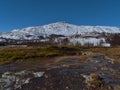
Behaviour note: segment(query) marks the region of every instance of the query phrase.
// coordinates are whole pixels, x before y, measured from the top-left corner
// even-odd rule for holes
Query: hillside
[[[30,42],[39,43],[46,42],[44,43],[60,44],[74,45],[85,46],[109,46],[113,45],[112,42],[114,41],[113,38],[115,35],[120,36],[120,28],[115,27],[103,26],[79,26],[71,24],[64,22],[56,22],[58,23],[54,23],[46,25],[33,27],[29,27],[21,29],[13,30],[10,32],[5,32],[0,34],[0,41],[1,43],[18,44],[23,44]],[[115,43],[115,45],[119,45],[119,43]],[[115,37],[114,39],[116,39]],[[117,42],[119,42],[118,40]]]

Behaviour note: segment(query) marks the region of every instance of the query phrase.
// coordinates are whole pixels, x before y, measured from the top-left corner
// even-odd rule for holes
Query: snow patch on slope
[[[93,34],[100,33],[120,33],[120,28],[115,27],[103,26],[81,26],[73,25],[68,23],[62,22],[57,22],[59,23],[54,23],[42,26],[32,27],[24,28],[20,30],[18,29],[12,31],[8,33],[2,33],[0,36],[0,37],[14,39],[29,39],[27,40],[34,39],[39,39],[39,36],[46,37],[48,37],[53,34],[60,35],[68,36],[77,35],[77,34],[80,35],[87,35],[93,33]]]

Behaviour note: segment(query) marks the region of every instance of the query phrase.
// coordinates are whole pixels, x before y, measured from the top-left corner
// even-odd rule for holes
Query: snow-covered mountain
[[[105,43],[106,41],[104,37],[102,37],[100,36],[104,33],[105,34],[116,34],[120,33],[120,28],[115,27],[103,26],[79,26],[63,22],[56,22],[58,23],[54,23],[46,25],[33,27],[29,27],[21,29],[22,30],[17,29],[13,30],[10,32],[8,32],[0,33],[0,41],[2,41],[2,39],[6,39],[23,40],[30,40],[47,39],[51,37],[51,35],[58,36],[60,36],[55,39],[53,39],[57,42],[61,40],[61,37],[68,38],[70,42],[76,44],[74,43],[79,43],[83,45],[83,42],[87,42],[91,43],[95,42],[97,44],[93,44],[96,45],[101,42],[103,41]],[[91,38],[88,38],[89,37]]]
[[[59,35],[70,36],[78,34],[81,35],[91,35],[93,33],[104,33],[102,32],[107,33],[120,33],[120,28],[115,27],[103,26],[78,26],[63,22],[57,22],[59,23],[54,23],[42,26],[32,27],[22,28],[24,29],[19,30],[19,29],[11,31],[11,32],[6,33],[2,33],[0,36],[0,37],[4,38],[15,39],[39,39],[40,36],[47,37],[50,35],[55,34],[55,35]]]

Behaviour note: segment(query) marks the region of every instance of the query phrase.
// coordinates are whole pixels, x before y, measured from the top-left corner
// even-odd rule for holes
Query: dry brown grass
[[[61,57],[57,57],[54,63],[58,63],[68,61],[72,59],[79,59],[77,60],[81,61],[81,57],[79,56],[63,56]]]
[[[79,48],[75,47],[70,47],[72,46],[66,47],[64,47],[60,46],[62,47],[52,46],[45,46],[41,47],[35,47],[19,48],[1,48],[0,51],[0,65],[9,63],[10,62],[16,61],[16,60],[20,61],[18,60],[23,60],[23,62],[27,60],[33,60],[34,62],[34,59],[38,58],[38,59],[47,57],[49,58],[59,56],[71,56],[75,55],[80,54],[80,52]]]
[[[37,58],[42,62],[44,61],[40,58],[46,57],[48,58],[52,57],[56,57],[63,56],[54,62],[57,63],[63,61],[68,60],[72,58],[80,58],[80,60],[82,60],[87,61],[90,56],[98,54],[103,54],[109,57],[110,58],[114,59],[116,62],[120,62],[120,47],[108,47],[110,48],[106,47],[85,47],[69,46],[47,46],[43,47],[35,47],[19,48],[8,48],[0,49],[0,65],[8,63],[15,60],[20,60],[22,59],[24,63],[24,60],[28,60],[29,61],[26,62],[30,62],[29,60],[34,61],[34,59],[38,59]],[[83,53],[81,56],[81,52]]]
[[[94,53],[99,53],[104,54],[104,55],[109,57],[109,58],[113,59],[117,62],[120,62],[120,47],[113,47],[105,48],[99,47],[101,48],[94,48],[88,49]]]

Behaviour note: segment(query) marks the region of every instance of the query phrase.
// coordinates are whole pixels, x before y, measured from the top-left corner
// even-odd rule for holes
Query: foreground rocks
[[[18,88],[21,88],[22,85],[29,83],[30,79],[33,78],[39,77],[43,76],[44,72],[38,72],[26,71],[23,71],[19,72],[15,72],[17,73],[11,72],[7,72],[3,73],[0,79],[0,90],[14,90]]]
[[[117,64],[115,63],[110,62],[109,58],[107,58],[103,55],[97,55],[89,58],[90,59],[86,62],[79,62],[79,60],[78,58],[74,59],[73,58],[69,60],[65,60],[56,64],[52,64],[43,69],[44,68],[39,68],[32,70],[24,70],[13,72],[14,71],[4,72],[1,74],[0,83],[0,90],[120,90],[120,65],[118,62]]]

